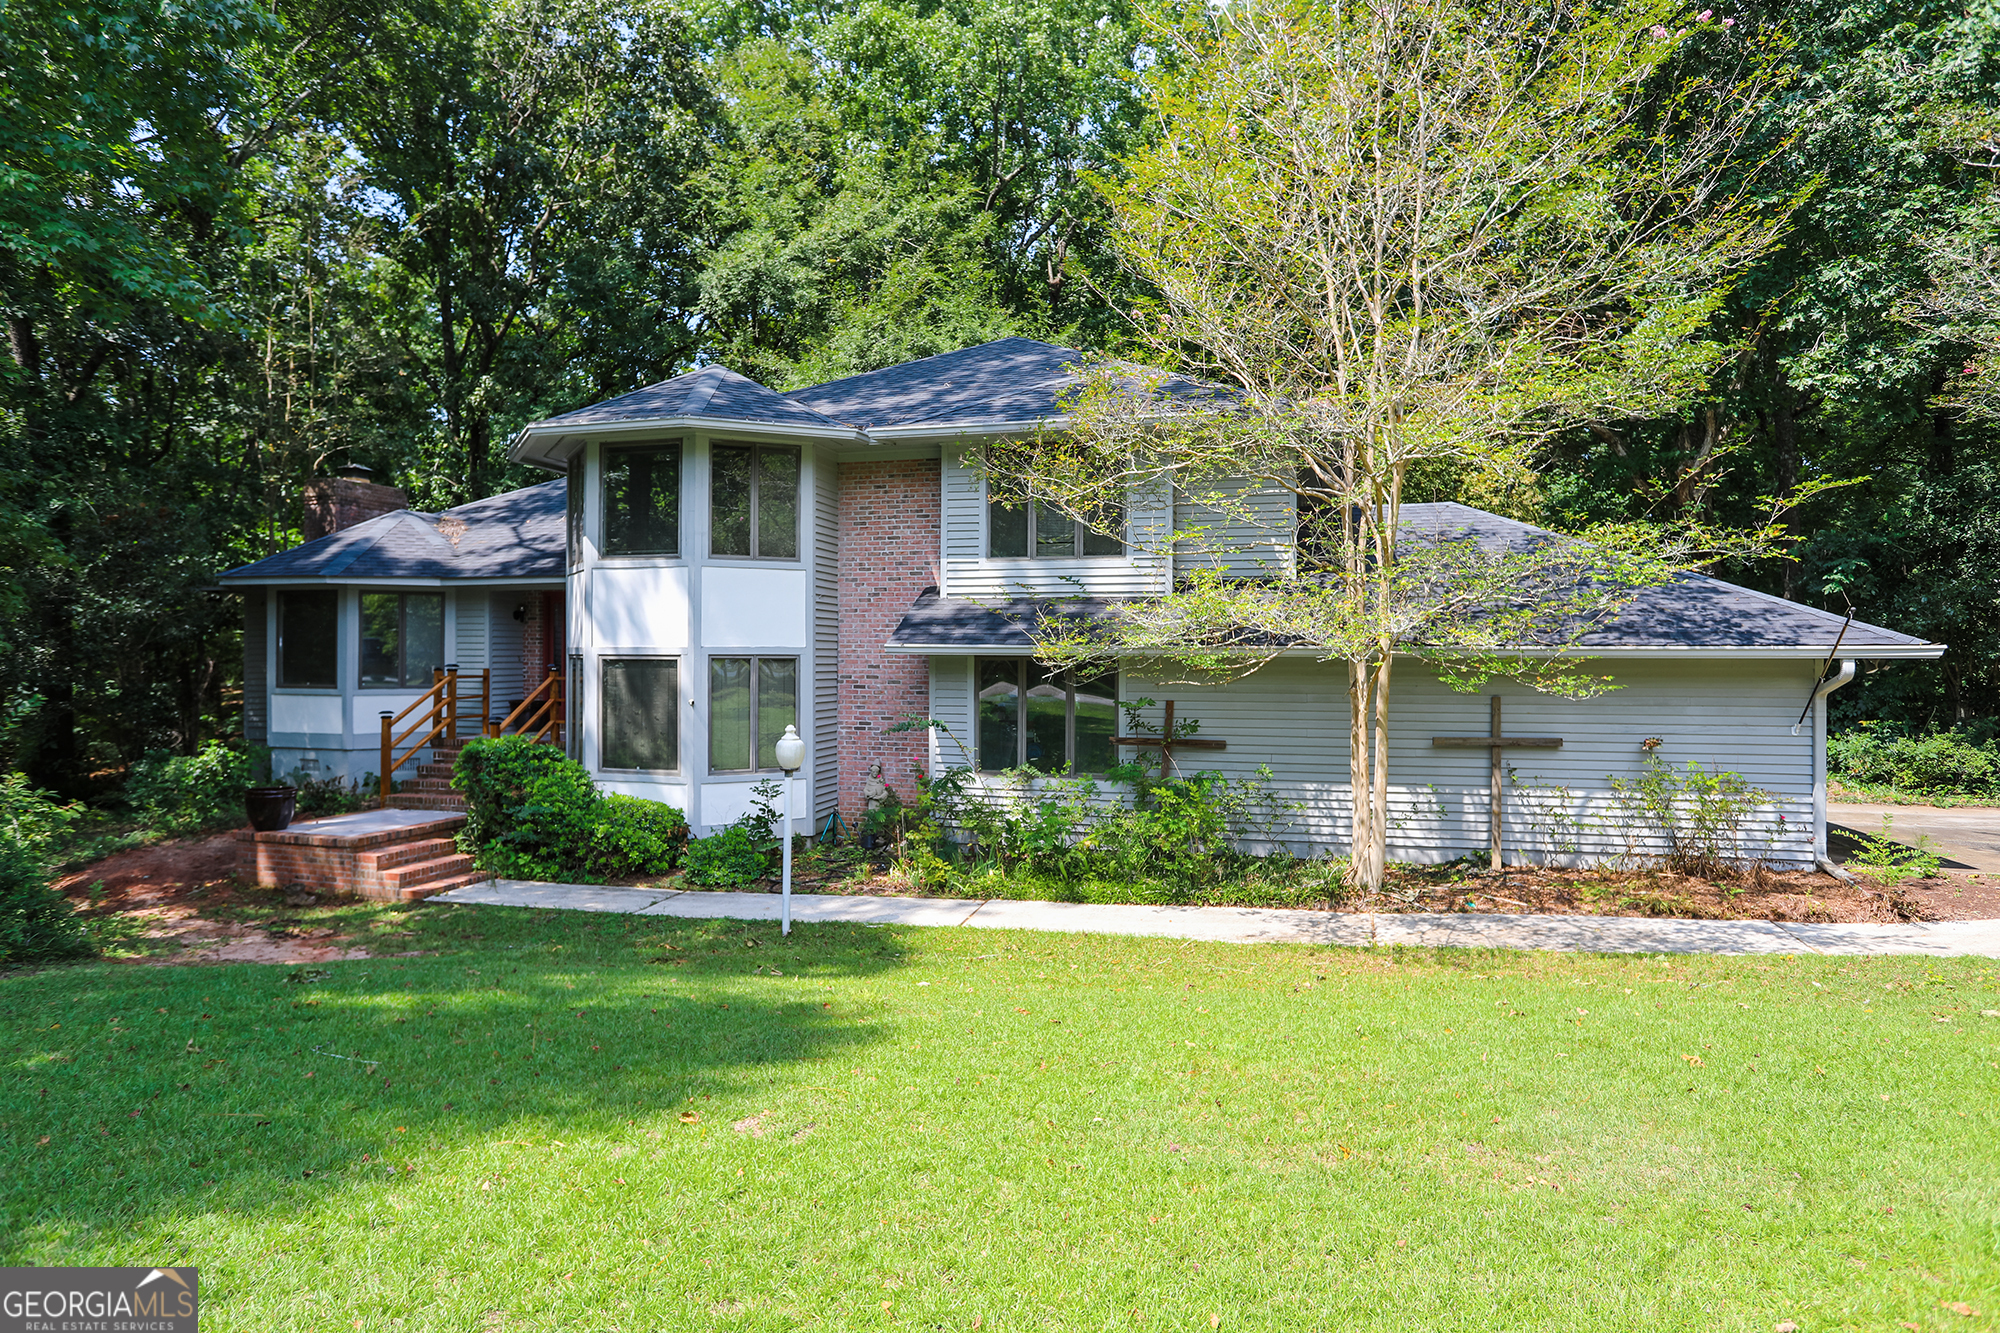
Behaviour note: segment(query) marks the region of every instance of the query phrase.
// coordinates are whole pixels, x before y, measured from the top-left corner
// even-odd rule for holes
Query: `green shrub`
[[[303,817],[322,817],[352,812],[363,808],[379,789],[373,774],[353,782],[337,774],[317,777],[297,769],[285,781],[296,789],[295,806],[296,814]]]
[[[2000,794],[2000,755],[1990,741],[1982,743],[1962,731],[1945,731],[1912,736],[1891,724],[1862,723],[1858,728],[1828,740],[1828,769],[1860,785],[1886,787],[1913,794],[1986,796]]]
[[[461,750],[451,783],[466,795],[468,822],[460,837],[460,847],[476,857],[482,869],[505,878],[601,882],[595,840],[602,797],[585,769],[555,746],[517,735],[472,740]]]
[[[1771,792],[1753,786],[1740,774],[1726,770],[1709,770],[1696,761],[1679,770],[1648,752],[1640,778],[1609,777],[1614,800],[1628,828],[1654,829],[1666,837],[1667,851],[1659,860],[1662,867],[1675,873],[1708,878],[1719,877],[1759,859],[1754,853],[1746,854],[1742,846],[1743,825],[1756,810],[1776,800]]]
[[[695,839],[688,843],[685,858],[686,878],[689,883],[713,887],[734,887],[753,882],[767,874],[770,850],[757,839],[752,829],[742,822],[731,825],[708,837]]]
[[[124,793],[140,821],[150,829],[171,836],[183,836],[206,828],[244,823],[243,795],[251,777],[251,759],[219,740],[211,740],[192,756],[175,755],[155,750],[133,765]]]
[[[23,775],[15,773],[0,782],[0,967],[91,955],[94,950],[82,923],[68,902],[49,883],[48,862],[55,845],[78,815],[77,806],[61,804],[30,786]]]
[[[622,794],[601,794],[585,769],[556,747],[519,735],[471,740],[462,750],[451,781],[467,797],[468,821],[459,845],[493,875],[511,878],[600,882],[608,877],[655,875],[672,871],[686,845],[688,828],[683,812],[664,804]]]
[[[599,863],[619,873],[641,876],[666,874],[676,868],[688,844],[689,827],[682,811],[670,805],[622,794],[608,794],[601,799],[591,841]]]

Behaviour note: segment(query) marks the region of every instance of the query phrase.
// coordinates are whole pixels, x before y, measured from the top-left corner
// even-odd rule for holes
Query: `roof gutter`
[[[532,423],[522,428],[508,448],[510,461],[533,463],[560,472],[544,448],[540,457],[530,456],[537,442],[552,446],[570,438],[583,438],[623,433],[642,433],[669,430],[701,431],[708,434],[763,435],[813,439],[846,444],[867,444],[868,434],[851,427],[798,425],[693,416],[672,416],[567,424],[555,420]]]
[[[1567,657],[1582,660],[1601,658],[1636,659],[1659,658],[1678,660],[1728,660],[1761,659],[1779,660],[1822,659],[1827,650],[1818,646],[1799,645],[1776,647],[1676,647],[1582,648],[1567,650],[1523,650],[1513,655],[1525,658]],[[930,645],[899,645],[892,642],[883,644],[883,651],[891,654],[947,657],[1020,652],[1023,647],[1017,643]],[[1855,659],[1884,660],[1921,660],[1938,658],[1945,650],[1944,645],[1927,645],[1870,647],[1850,650]],[[1307,648],[1281,650],[1270,656],[1327,660],[1323,651]],[[1399,658],[1418,658],[1420,654],[1400,653]],[[1844,679],[1828,687],[1828,691],[1845,683]]]

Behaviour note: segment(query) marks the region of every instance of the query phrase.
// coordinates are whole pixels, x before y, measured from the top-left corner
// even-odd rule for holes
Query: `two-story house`
[[[564,479],[433,515],[388,513],[224,576],[247,592],[246,671],[254,724],[282,772],[307,763],[356,776],[378,770],[380,718],[410,701],[449,658],[496,718],[555,671],[565,689],[563,741],[603,787],[680,806],[699,831],[729,823],[749,809],[752,784],[774,777],[773,743],[789,723],[809,742],[793,798],[801,832],[841,808],[852,818],[872,764],[908,798],[917,768],[1094,773],[1126,759],[1118,702],[1147,696],[1225,747],[1177,754],[1174,766],[1247,776],[1268,765],[1278,794],[1304,805],[1276,834],[1300,853],[1344,849],[1348,815],[1345,668],[1301,652],[1225,686],[1167,686],[1126,671],[1076,677],[1036,664],[1023,626],[1041,596],[1137,599],[1169,589],[1178,567],[1214,554],[1176,549],[1173,535],[1200,520],[1169,493],[1131,496],[1120,531],[1098,533],[1055,514],[990,504],[971,459],[984,442],[1058,427],[1079,351],[1014,337],[782,395],[715,365],[523,429],[511,453]],[[1494,813],[1490,729],[1503,703],[1506,733],[1560,739],[1561,747],[1505,752],[1501,811],[1511,854],[1593,859],[1644,849],[1606,815],[1612,778],[1636,775],[1646,755],[1736,771],[1772,797],[1751,831],[1773,863],[1808,864],[1825,849],[1824,695],[1851,677],[1855,661],[1935,657],[1943,647],[1712,579],[1693,575],[1646,593],[1585,642],[1618,688],[1581,702],[1502,683],[1474,696],[1453,692],[1420,665],[1401,673],[1392,703],[1393,857],[1435,862],[1487,847]],[[1506,538],[1521,525],[1454,504],[1408,507],[1411,525]],[[1246,568],[1284,554],[1289,517],[1279,504],[1269,526],[1241,534]],[[912,717],[944,725],[892,730]]]

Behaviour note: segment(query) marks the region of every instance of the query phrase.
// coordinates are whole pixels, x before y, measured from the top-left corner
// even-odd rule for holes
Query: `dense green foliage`
[[[1976,732],[1955,730],[1915,734],[1892,724],[1862,725],[1828,742],[1829,771],[1852,786],[1883,789],[1910,796],[2000,796],[2000,753],[1987,727]]]
[[[0,782],[0,969],[35,962],[87,956],[94,951],[87,933],[69,903],[49,883],[49,866],[58,840],[77,816],[77,811],[28,786],[17,773]]]
[[[468,822],[460,837],[462,847],[477,858],[481,868],[500,877],[599,883],[609,877],[660,875],[674,868],[687,839],[687,823],[679,810],[656,802],[600,793],[584,768],[555,746],[518,735],[472,740],[461,752],[451,781],[466,796]]]
[[[1092,186],[1147,136],[1138,80],[1162,57],[1125,0],[852,0],[812,9],[705,0],[686,13],[664,0],[396,0],[359,10],[315,1],[23,0],[0,11],[0,308],[0,760],[64,795],[100,794],[150,750],[188,755],[237,729],[240,605],[213,590],[217,572],[296,542],[301,483],[346,462],[365,463],[429,508],[536,479],[504,464],[499,445],[521,422],[666,377],[708,356],[785,388],[1017,331],[1117,349],[1134,293],[1109,256],[1104,203]],[[1766,117],[1773,198],[1812,186],[1784,245],[1739,283],[1713,332],[1735,348],[1701,402],[1671,417],[1577,434],[1538,475],[1500,491],[1464,476],[1416,477],[1413,487],[1555,521],[1661,510],[1739,519],[1762,494],[1818,477],[1867,477],[1800,516],[1798,559],[1735,572],[1759,585],[1953,644],[1944,662],[1875,672],[1832,698],[1835,716],[1954,727],[1992,714],[2000,649],[2000,486],[1993,426],[1948,403],[1996,323],[1976,306],[1926,314],[1941,255],[1980,255],[2000,237],[1992,170],[2000,21],[1992,1],[1754,0],[1732,14],[1742,25],[1784,24],[1791,80]]]
[[[159,750],[134,763],[125,793],[135,815],[145,827],[171,837],[222,824],[241,824],[244,817],[244,793],[251,780],[251,760],[220,740],[209,740],[192,756],[175,755]]]

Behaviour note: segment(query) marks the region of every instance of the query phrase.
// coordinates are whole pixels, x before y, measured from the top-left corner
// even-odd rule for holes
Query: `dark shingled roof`
[[[1644,590],[1617,617],[1579,638],[1577,646],[1585,650],[1798,649],[1830,650],[1839,637],[1842,656],[1868,657],[1870,649],[1905,650],[1930,646],[1923,640],[1856,620],[1840,638],[1845,617],[1691,572],[1664,586]],[[978,648],[1013,653],[1033,651],[1028,629],[1049,613],[1085,620],[1112,615],[1118,601],[1098,598],[1013,599],[983,603],[940,597],[935,587],[924,590],[887,640],[887,647],[909,650],[951,652]],[[1489,548],[1517,547],[1551,533],[1455,503],[1409,505],[1403,509],[1405,533],[1418,538],[1473,538]]]
[[[610,423],[676,417],[716,419],[817,428],[836,428],[840,424],[725,367],[711,364],[660,383],[536,424],[540,427]]]
[[[292,578],[310,580],[514,578],[552,581],[564,577],[566,480],[558,479],[432,514],[402,510],[361,523],[222,575],[223,580]],[[465,524],[456,544],[451,541],[449,518]]]
[[[1008,337],[957,351],[944,353],[796,391],[790,397],[824,416],[863,430],[904,426],[1033,421],[1059,414],[1058,397],[1077,383],[1066,367],[1086,360],[1081,351],[1020,337]]]

